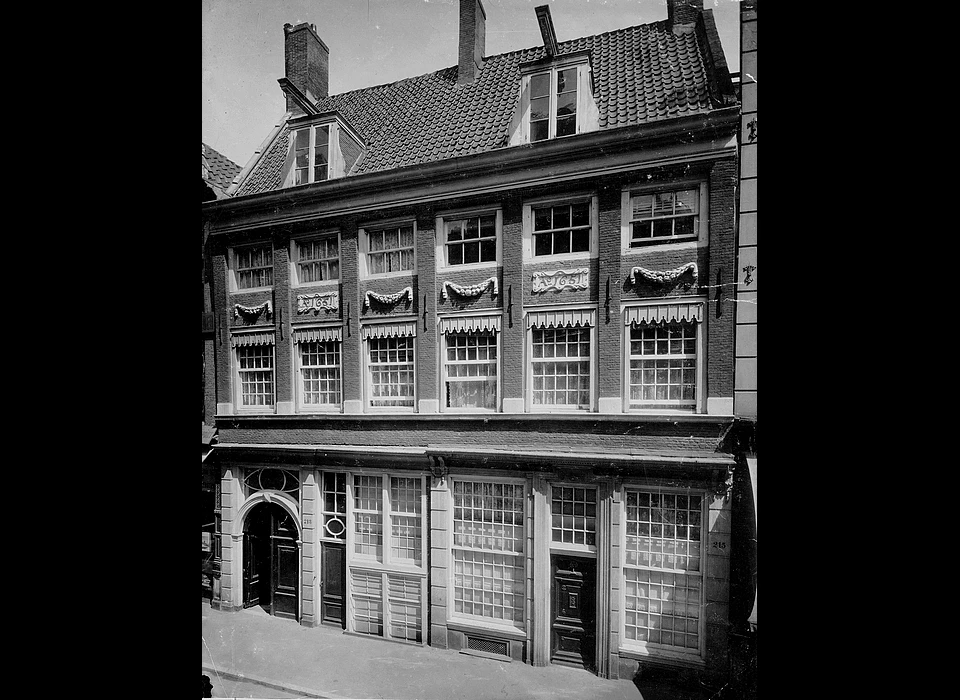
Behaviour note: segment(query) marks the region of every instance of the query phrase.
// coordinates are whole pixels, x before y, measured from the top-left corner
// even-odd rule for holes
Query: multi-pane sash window
[[[658,324],[646,324],[630,328],[629,347],[629,386],[630,408],[692,408],[696,406],[697,370],[697,324],[692,322]]]
[[[535,407],[555,407],[590,410],[591,406],[591,328],[566,326],[562,327],[535,327],[531,329],[532,354],[531,361],[532,385],[532,402]]]
[[[270,244],[239,247],[234,249],[234,264],[236,285],[239,290],[273,286],[273,250]]]
[[[482,481],[454,480],[453,485],[454,504],[452,553],[454,564],[454,614],[522,627],[524,618],[525,578],[524,561],[525,517],[523,484]]]
[[[380,476],[362,475],[353,476],[353,550],[355,555],[382,563],[408,565],[419,567],[423,566],[423,506],[422,502],[423,490],[421,477]],[[385,560],[384,531],[389,533],[388,552]],[[383,518],[386,513],[387,526],[385,531]],[[384,490],[385,482],[388,488]]]
[[[699,189],[695,187],[680,190],[632,194],[630,198],[630,247],[636,247],[652,241],[675,240],[695,238],[699,235],[699,216],[700,194]]]
[[[590,251],[591,225],[591,206],[589,202],[538,207],[533,207],[533,256],[546,256]]]
[[[529,79],[530,109],[530,141],[533,142],[577,133],[578,93],[578,67],[569,67],[531,75]]]
[[[560,544],[584,545],[590,547],[596,547],[596,521],[597,515],[596,488],[553,486],[552,491],[552,505],[551,509],[552,529],[552,542]]]
[[[497,410],[497,338],[494,331],[477,331],[472,333],[462,332],[445,334],[446,352],[443,366],[444,372],[444,399],[446,408]]]
[[[296,131],[295,140],[295,159],[294,184],[298,185],[322,181],[328,179],[329,149],[329,125],[306,128]]]
[[[295,251],[297,270],[297,279],[300,284],[339,279],[339,251],[338,240],[336,236],[332,236],[323,238],[295,241]]]
[[[369,558],[383,562],[383,505],[382,478],[378,476],[354,475],[353,487],[354,554],[360,557]]]
[[[409,337],[368,338],[369,406],[374,407],[399,407],[412,408],[414,404],[414,338]]]
[[[496,262],[497,258],[496,223],[497,214],[490,214],[445,221],[446,243],[446,265],[459,265],[488,262]]]
[[[302,404],[306,407],[335,407],[341,404],[341,384],[340,341],[331,340],[324,342],[318,341],[297,343],[301,389]]]
[[[389,503],[390,525],[390,554],[392,563],[408,563],[417,566],[422,566],[421,501],[421,478],[390,477],[390,494]]]
[[[322,492],[323,498],[322,507],[323,529],[320,536],[341,540],[345,539],[347,516],[347,502],[346,473],[324,472],[322,480]]]
[[[412,225],[404,225],[366,231],[367,241],[367,274],[379,274],[414,270],[414,230]]]
[[[274,350],[272,345],[250,345],[236,347],[236,353],[240,392],[240,407],[266,407],[274,405],[274,377],[273,360]]]
[[[679,651],[698,652],[701,644],[701,626],[703,591],[702,552],[702,523],[704,500],[701,495],[627,489],[625,498],[624,601],[624,639],[627,646],[646,647],[650,645]]]

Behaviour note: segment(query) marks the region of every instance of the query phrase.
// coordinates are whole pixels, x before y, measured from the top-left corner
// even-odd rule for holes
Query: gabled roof
[[[353,125],[366,143],[365,152],[346,176],[354,176],[489,151],[506,146],[512,121],[520,98],[521,64],[547,57],[543,46],[486,57],[476,81],[462,85],[457,82],[457,66],[387,84],[334,95],[316,102],[319,112],[337,111]],[[720,106],[711,102],[709,80],[703,57],[710,52],[698,46],[698,32],[674,34],[665,20],[559,43],[558,57],[587,49],[590,54],[600,130],[637,125],[675,117],[708,112]],[[240,196],[280,189],[290,130],[285,123],[235,193]]]
[[[242,168],[214,149],[202,142],[202,179],[214,192],[218,199],[223,198],[226,190]]]

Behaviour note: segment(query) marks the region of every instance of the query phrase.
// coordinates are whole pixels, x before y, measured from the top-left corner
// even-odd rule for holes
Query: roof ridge
[[[416,80],[443,72],[458,68],[457,63],[453,65],[416,75],[402,78],[389,82],[371,86],[362,87],[338,93],[316,101],[318,103],[337,98],[394,86],[406,81]],[[630,30],[657,25],[666,25],[669,20],[657,20],[657,21],[628,26],[558,42],[558,48],[573,43],[619,33],[624,33]],[[543,48],[542,44],[483,57],[484,61],[523,53]]]

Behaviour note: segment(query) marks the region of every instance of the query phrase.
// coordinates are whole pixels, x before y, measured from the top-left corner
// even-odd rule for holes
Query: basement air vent
[[[493,640],[479,637],[467,636],[467,649],[491,654],[501,656],[509,656],[509,649],[507,641],[499,640]]]

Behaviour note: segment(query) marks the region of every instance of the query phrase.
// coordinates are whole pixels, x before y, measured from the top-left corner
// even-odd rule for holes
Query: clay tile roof
[[[219,198],[224,197],[224,191],[228,188],[232,181],[241,170],[241,167],[214,149],[202,142],[202,166],[203,180],[212,188]]]
[[[357,130],[367,146],[348,176],[364,174],[504,148],[520,93],[520,65],[546,56],[542,46],[486,57],[475,82],[464,85],[457,84],[457,66],[387,84],[332,95],[317,102],[319,112],[337,111]],[[600,129],[629,126],[713,109],[708,90],[708,78],[695,33],[674,35],[666,21],[659,21],[559,43],[559,55],[585,50],[590,51]],[[236,192],[239,196],[280,188],[281,169],[286,155],[288,127],[284,127]]]

